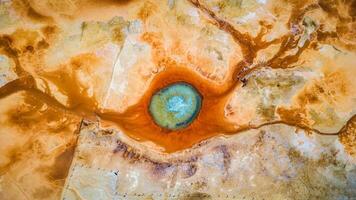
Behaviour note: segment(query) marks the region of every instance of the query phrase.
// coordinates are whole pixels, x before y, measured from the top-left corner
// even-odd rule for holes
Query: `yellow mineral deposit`
[[[181,1],[56,1],[52,0],[40,1],[13,0],[0,2],[0,54],[9,61],[5,75],[15,73],[16,77],[4,82],[0,88],[1,127],[0,186],[0,199],[58,199],[67,176],[77,144],[77,138],[83,120],[99,122],[101,127],[119,130],[132,141],[153,144],[164,154],[173,154],[195,147],[210,138],[239,134],[275,125],[286,125],[310,134],[317,134],[327,137],[339,136],[339,140],[350,157],[355,156],[355,132],[356,64],[355,18],[356,6],[355,1],[254,1],[250,0],[232,1],[225,0],[215,1],[191,0]],[[189,83],[202,95],[202,106],[195,120],[185,129],[169,130],[156,125],[148,110],[152,95],[164,87],[177,82]],[[256,101],[258,92],[264,89],[259,87],[234,104],[234,99],[253,83],[259,84],[258,74],[265,69],[288,71],[308,67],[308,74],[315,72],[324,74],[296,90],[288,105],[273,103],[272,110],[261,110],[260,104],[252,106],[250,111],[244,113],[243,108]],[[213,62],[212,53],[205,57],[199,48],[205,45],[213,45],[212,34],[220,35],[218,46],[225,45],[225,49],[230,48],[232,53],[224,54],[212,47],[208,50],[218,57]],[[37,188],[23,189],[29,182],[24,175],[20,181],[21,168],[38,175],[34,181]],[[119,97],[110,97],[110,90],[118,90],[126,84],[133,89],[137,83],[141,85]],[[292,86],[300,82],[287,83],[283,80],[273,80],[273,87],[283,90],[292,91]],[[265,16],[269,17],[258,19],[254,33],[245,20]],[[132,65],[121,52],[129,51],[129,57],[141,56]],[[123,102],[120,109],[104,104],[113,100]],[[113,89],[115,76],[126,74],[117,85],[123,85]],[[254,109],[262,113],[260,121],[252,120]],[[223,70],[212,63],[219,61],[228,63]],[[274,95],[273,99],[263,101],[277,102],[277,94],[266,93],[263,97]],[[133,31],[135,22],[140,24],[140,31]],[[117,152],[128,145],[118,143]],[[139,53],[145,48],[149,49],[144,56]],[[228,47],[222,40],[230,42],[233,47]],[[20,191],[20,195],[13,194],[15,190]],[[242,13],[249,13],[247,17],[243,18]],[[199,51],[191,50],[196,45]],[[339,117],[331,113],[340,112]],[[217,73],[220,69],[222,78]],[[196,34],[198,29],[204,30]]]

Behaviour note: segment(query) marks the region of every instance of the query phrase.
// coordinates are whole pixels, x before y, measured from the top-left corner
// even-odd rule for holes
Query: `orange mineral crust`
[[[226,195],[226,199],[262,199],[267,196],[273,199],[355,199],[356,156],[355,132],[356,110],[356,63],[355,0],[307,0],[303,1],[269,0],[156,0],[107,0],[103,1],[85,0],[13,0],[0,2],[0,199],[94,199],[99,196],[108,199],[190,199],[190,195],[203,199],[220,199],[221,195]],[[164,88],[176,83],[186,83],[196,90],[201,98],[201,106],[194,119],[181,129],[168,129],[154,121],[149,109],[152,97]],[[156,108],[161,108],[161,98]]]
[[[149,140],[161,146],[168,152],[172,152],[184,149],[203,140],[219,134],[233,134],[236,130],[235,125],[226,119],[224,109],[230,94],[225,94],[226,87],[223,85],[218,85],[202,77],[195,72],[183,67],[172,67],[164,70],[157,74],[144,94],[137,104],[131,106],[123,113],[102,113],[98,115],[103,119],[112,121],[118,124],[122,128],[125,133],[138,140],[143,141]],[[154,123],[148,109],[151,97],[155,93],[162,88],[175,82],[185,82],[191,84],[199,91],[202,96],[202,107],[196,119],[187,127],[181,130],[171,131],[160,127]]]

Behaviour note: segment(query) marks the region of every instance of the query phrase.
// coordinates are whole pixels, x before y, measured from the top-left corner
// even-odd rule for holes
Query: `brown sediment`
[[[138,14],[138,16],[141,20],[146,21],[149,17],[150,16],[155,12],[156,8],[154,4],[148,1],[146,1],[141,8]]]
[[[54,108],[58,110],[64,111],[67,112],[70,110],[50,95],[38,89],[35,82],[34,78],[32,76],[28,75],[17,79],[6,84],[0,88],[0,99],[4,98],[12,94],[22,91],[24,91],[35,97],[37,99],[41,101],[39,102],[45,103]],[[68,113],[72,113],[74,112],[70,112]]]
[[[12,40],[10,36],[5,35],[0,37],[0,52],[3,53],[14,61],[15,65],[15,72],[18,76],[27,75],[28,73],[21,68],[20,62],[18,58],[18,51],[11,47]]]
[[[36,11],[32,6],[30,1],[24,0],[16,0],[14,1],[13,2],[13,6],[17,12],[26,17],[36,22],[51,23],[53,22],[53,18],[48,16],[45,16]]]
[[[126,160],[131,163],[147,163],[152,166],[151,171],[154,176],[159,176],[165,173],[168,168],[176,167],[181,164],[184,164],[186,167],[182,169],[181,174],[184,178],[188,178],[192,176],[196,173],[198,167],[194,164],[198,159],[199,155],[195,154],[187,157],[183,159],[173,159],[162,161],[163,160],[158,160],[149,156],[133,147],[117,139],[117,145],[113,152],[114,154],[122,156]]]
[[[356,115],[354,115],[340,131],[339,135],[339,139],[342,144],[343,144],[346,151],[351,155],[356,155]]]
[[[4,175],[9,169],[12,165],[21,160],[23,156],[23,152],[21,151],[16,150],[12,149],[12,150],[7,152],[5,156],[9,158],[9,160],[7,164],[1,166],[0,169],[0,175]]]
[[[16,123],[16,126],[19,126],[24,129],[17,133],[23,133],[26,142],[22,144],[14,143],[15,145],[3,152],[5,157],[8,158],[8,162],[4,165],[0,165],[0,175],[7,173],[13,166],[17,164],[21,165],[28,162],[36,162],[37,160],[46,161],[54,157],[53,165],[49,166],[46,164],[40,165],[38,169],[40,173],[47,173],[49,170],[53,178],[51,180],[63,179],[63,177],[68,171],[69,165],[74,153],[74,149],[76,145],[76,140],[79,129],[72,132],[71,129],[81,120],[78,118],[69,118],[70,122],[66,123],[62,123],[58,118],[62,119],[65,113],[59,112],[52,113],[46,111],[42,114],[46,116],[35,116],[41,113],[36,110],[31,110],[24,116],[19,116],[24,118],[22,122]],[[47,131],[50,135],[67,139],[63,145],[59,146],[56,150],[49,153],[44,150],[42,142],[40,138],[43,137],[37,131],[43,132]],[[47,120],[52,120],[59,126],[58,130],[53,130],[54,124]],[[10,112],[9,115],[16,115],[17,113]],[[41,102],[37,99],[33,99],[32,101]],[[53,119],[54,117],[58,119]],[[29,160],[33,159],[33,161]]]
[[[51,167],[51,171],[49,172],[48,177],[51,180],[61,180],[64,184],[64,180],[67,176],[69,171],[70,164],[74,156],[75,149],[75,145],[77,144],[71,144],[71,146],[64,150],[61,154],[56,157],[54,163]]]
[[[330,44],[334,44],[332,45],[351,51],[356,51],[355,38],[355,28],[354,24],[355,22],[355,18],[356,2],[352,0],[344,1],[342,3],[339,1],[319,0],[318,4],[323,11],[327,14],[330,19],[336,20],[335,29],[333,30],[324,30],[325,27],[322,25],[317,31],[317,35],[318,41],[323,43]]]
[[[71,59],[68,65],[61,66],[59,69],[53,71],[41,73],[42,77],[51,83],[57,86],[58,90],[68,98],[66,103],[68,108],[76,110],[80,110],[84,111],[88,113],[96,110],[98,106],[98,103],[95,97],[90,95],[87,88],[79,81],[78,75],[77,71],[89,71],[88,66],[95,66],[99,61],[97,57],[90,54],[82,54]]]

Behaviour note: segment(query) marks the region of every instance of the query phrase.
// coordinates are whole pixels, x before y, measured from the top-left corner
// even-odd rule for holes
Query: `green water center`
[[[149,107],[149,111],[152,117],[156,124],[164,128],[171,130],[176,130],[181,129],[186,127],[194,121],[198,114],[201,108],[202,99],[200,94],[194,87],[187,83],[181,82],[169,85],[163,88],[154,94],[151,99]]]

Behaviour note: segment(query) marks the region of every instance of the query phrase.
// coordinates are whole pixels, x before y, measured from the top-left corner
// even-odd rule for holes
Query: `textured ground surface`
[[[356,0],[304,0],[161,0],[107,0],[103,1],[85,0],[0,0],[0,199],[8,200],[51,199],[281,199],[356,199]],[[190,128],[180,132],[165,132],[156,128],[146,115],[146,101],[157,87],[176,80],[183,80],[193,84],[203,95],[202,110]]]

